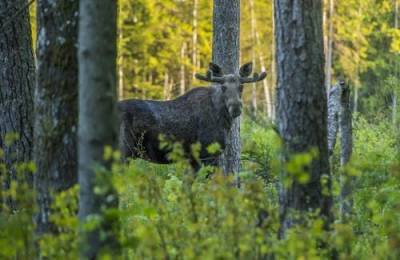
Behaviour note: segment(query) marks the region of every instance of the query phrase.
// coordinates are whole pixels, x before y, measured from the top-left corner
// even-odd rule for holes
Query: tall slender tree
[[[106,146],[116,149],[118,142],[118,122],[116,112],[117,81],[116,72],[116,60],[117,50],[116,39],[117,35],[116,28],[116,0],[103,0],[100,5],[99,0],[80,0],[79,42],[79,143],[79,178],[80,190],[79,213],[82,229],[81,250],[83,258],[94,259],[99,258],[105,250],[118,250],[118,240],[114,231],[118,226],[118,220],[108,217],[108,210],[117,207],[117,200],[109,176],[105,171],[110,170],[111,164],[104,156],[104,150]],[[99,220],[93,229],[86,230],[84,225],[94,219]],[[101,192],[95,192],[95,187],[100,187]]]
[[[240,33],[240,0],[214,0],[213,27],[213,41],[212,58],[213,62],[221,66],[225,74],[232,73],[237,73],[239,68],[239,57],[240,43],[239,39]],[[220,164],[225,173],[239,172],[240,168],[240,155],[241,151],[240,134],[240,117],[234,120],[232,128],[228,134],[226,147],[224,152],[220,159]]]
[[[198,14],[199,4],[199,0],[193,0],[192,22],[192,64],[193,68],[192,75],[193,80],[195,78],[195,74],[197,70],[198,56]]]
[[[325,83],[327,91],[331,87],[332,81],[332,71],[333,51],[333,45],[334,27],[333,29],[334,21],[334,0],[329,0],[329,16],[325,16],[327,17],[328,25],[327,46],[326,55],[326,63],[325,67],[326,79]]]
[[[180,69],[180,95],[182,95],[185,93],[186,87],[186,77],[185,73],[186,69],[185,68],[186,50],[186,42],[183,42],[181,47],[180,58],[180,64],[181,62]]]
[[[277,118],[279,131],[284,143],[285,153],[283,157],[285,163],[289,161],[293,155],[300,153],[310,153],[314,148],[317,152],[308,168],[309,174],[309,181],[305,183],[293,178],[290,183],[282,188],[280,200],[281,204],[281,228],[282,234],[296,222],[291,212],[296,211],[305,212],[319,210],[321,215],[330,220],[331,199],[330,195],[324,193],[322,183],[324,176],[328,177],[327,189],[330,189],[328,152],[327,141],[327,111],[326,90],[324,86],[324,59],[322,25],[322,1],[316,0],[293,1],[287,0],[275,0],[275,22],[276,56],[278,77]],[[287,175],[286,170],[282,175]]]
[[[276,43],[275,38],[271,43],[272,58],[271,65],[271,90],[275,90],[270,92],[275,94],[270,94],[271,98],[271,114],[270,116],[271,120],[275,121],[276,119],[277,108],[277,103],[275,95],[277,86],[277,82],[276,67],[277,67],[276,60],[276,54],[275,56],[276,50]],[[275,1],[272,5],[272,33],[274,36],[276,32],[275,11]]]
[[[35,140],[34,149],[34,158],[37,168],[37,172],[34,176],[34,181],[37,194],[38,212],[36,220],[38,234],[56,231],[50,220],[52,198],[52,194],[68,189],[77,183],[77,133],[78,111],[78,65],[77,61],[78,7],[79,0],[63,0],[54,2],[50,0],[37,0],[37,7],[37,74],[35,98],[35,123],[34,136]]]
[[[15,170],[14,167],[16,163],[31,161],[33,140],[33,96],[35,71],[32,50],[32,37],[27,6],[28,0],[19,0],[15,1],[1,0],[0,3],[0,102],[0,148],[4,153],[3,157],[0,157],[0,164],[4,161],[8,175],[3,178],[5,187],[9,185],[9,177],[14,177]],[[6,134],[18,134],[17,138],[11,144],[6,141]],[[12,202],[8,201],[10,207],[15,207]],[[32,183],[32,176],[29,176],[28,181]]]
[[[250,6],[250,10],[251,30],[251,42],[252,46],[251,51],[251,57],[253,65],[254,67],[256,63],[256,50],[257,46],[256,27],[256,20],[254,6],[254,0],[250,0],[249,2]],[[251,103],[253,115],[257,115],[257,94],[256,83],[255,81],[252,85],[252,90]]]
[[[398,99],[398,90],[395,88],[394,87],[392,98],[392,123],[394,128],[397,128],[397,117],[398,103],[397,105]],[[394,11],[395,15],[394,22],[394,27],[395,29],[399,29],[398,21],[399,13],[399,7],[398,0],[394,0]],[[396,54],[395,56],[394,54],[395,60],[395,66],[394,64],[395,72],[395,76],[398,80],[399,75],[399,71],[398,73],[399,67],[398,54]]]
[[[342,219],[346,219],[350,214],[352,209],[353,203],[352,195],[354,179],[354,176],[344,175],[345,171],[345,166],[349,163],[352,153],[353,145],[352,122],[352,117],[350,97],[350,88],[343,84],[340,97],[340,113],[339,118],[340,140],[340,162],[342,170],[341,181],[340,207],[341,215]]]

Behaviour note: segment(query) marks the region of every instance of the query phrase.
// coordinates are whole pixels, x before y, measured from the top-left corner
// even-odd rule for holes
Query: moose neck
[[[214,108],[214,109],[218,114],[223,125],[225,129],[230,129],[232,125],[233,119],[230,115],[228,110],[225,105],[224,101],[222,97],[222,91],[220,86],[218,85],[213,85],[211,86],[212,90],[211,94],[212,93],[211,97]]]

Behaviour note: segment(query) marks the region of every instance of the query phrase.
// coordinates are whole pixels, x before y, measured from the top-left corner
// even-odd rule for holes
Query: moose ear
[[[250,62],[245,64],[240,68],[240,69],[239,73],[241,77],[249,77],[251,74],[252,70],[252,66],[253,66],[252,62]]]
[[[211,70],[212,71],[214,76],[223,76],[222,69],[220,66],[214,63],[210,62],[209,65],[209,70]]]

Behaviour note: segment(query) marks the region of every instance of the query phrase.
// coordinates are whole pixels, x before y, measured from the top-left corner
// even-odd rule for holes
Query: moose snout
[[[232,118],[235,118],[241,115],[242,109],[242,104],[240,103],[237,103],[233,104],[228,107],[229,113]]]

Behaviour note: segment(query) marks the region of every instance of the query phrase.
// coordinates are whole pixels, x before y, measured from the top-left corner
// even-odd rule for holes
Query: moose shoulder
[[[237,75],[233,74],[224,75],[218,65],[210,63],[209,69],[206,75],[195,75],[198,79],[217,84],[210,87],[198,87],[173,100],[165,101],[139,100],[135,99],[120,101],[118,105],[121,117],[120,136],[121,152],[125,158],[140,158],[157,163],[170,163],[168,156],[169,150],[160,148],[160,136],[164,136],[169,140],[181,143],[186,156],[196,170],[201,164],[192,156],[191,145],[199,142],[201,146],[199,160],[205,163],[214,162],[218,154],[209,154],[206,147],[217,142],[223,150],[226,142],[226,136],[232,124],[233,119],[240,116],[242,108],[241,94],[243,84],[263,80],[266,76],[265,72],[260,75],[255,74],[249,78],[253,66],[249,63],[241,67],[240,71]]]

